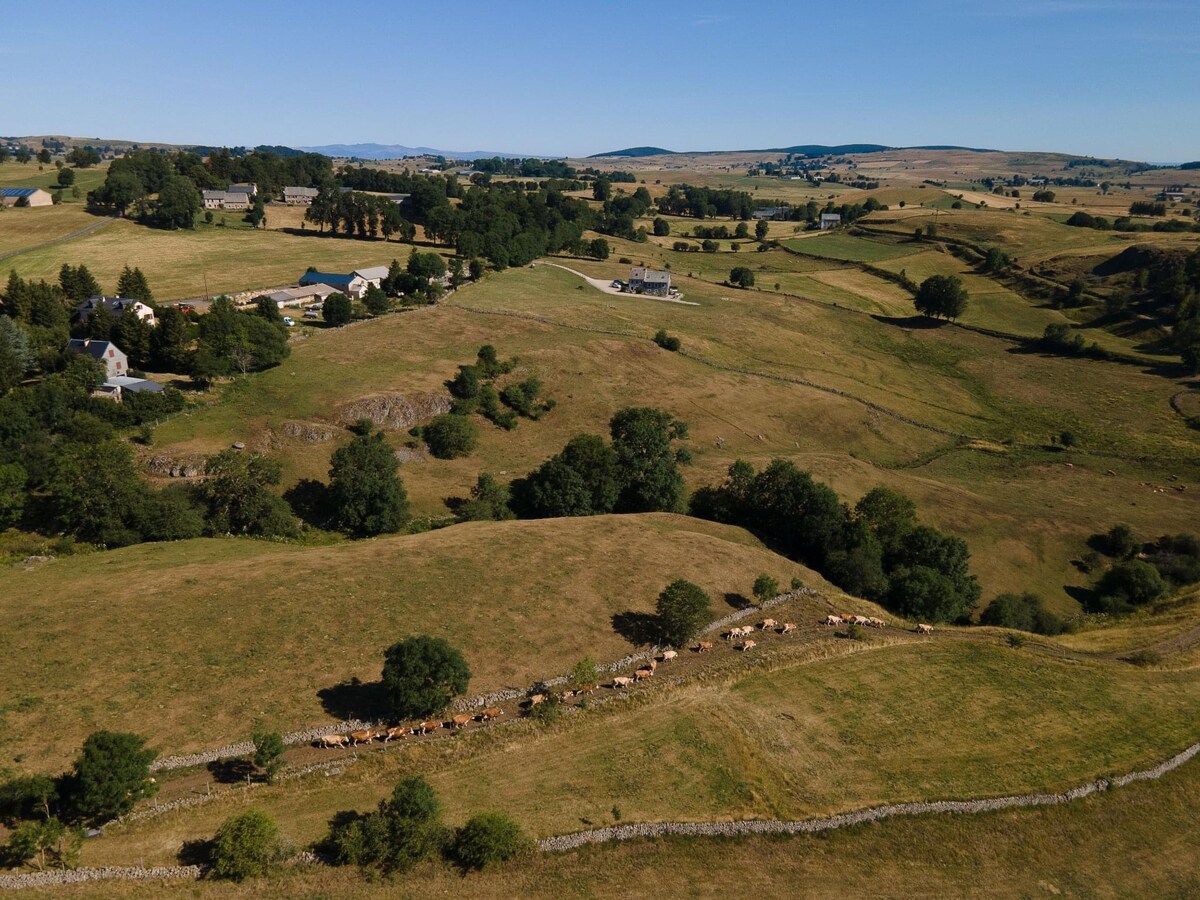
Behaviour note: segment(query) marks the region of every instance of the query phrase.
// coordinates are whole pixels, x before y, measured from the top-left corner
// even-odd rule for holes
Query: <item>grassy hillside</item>
[[[275,231],[198,225],[195,230],[164,231],[123,219],[97,232],[64,244],[20,254],[0,262],[0,278],[6,279],[9,270],[16,270],[22,277],[55,279],[63,262],[86,265],[104,286],[114,286],[124,265],[141,267],[159,301],[205,295],[206,289],[212,294],[294,283],[309,265],[335,271],[389,263],[393,258],[407,259],[410,246],[391,243],[296,235]],[[6,212],[0,225],[10,220]]]
[[[591,847],[564,854],[538,855],[463,878],[455,870],[425,867],[395,882],[368,880],[345,870],[315,868],[293,873],[276,882],[171,884],[175,893],[212,898],[335,896],[351,890],[356,897],[391,897],[410,888],[426,893],[449,892],[466,897],[624,898],[637,895],[724,897],[735,891],[777,897],[795,892],[800,883],[806,897],[870,896],[883,898],[938,897],[1001,898],[1060,894],[1075,897],[1191,897],[1200,892],[1200,824],[1194,812],[1200,801],[1200,768],[1193,763],[1155,782],[1146,782],[1071,805],[964,817],[952,816],[886,821],[874,826],[794,838],[755,837],[732,840],[670,838]],[[47,889],[46,896],[145,898],[163,895],[162,884],[108,883],[102,886]]]
[[[332,721],[317,692],[353,678],[378,680],[384,648],[403,637],[422,633],[445,637],[464,652],[473,673],[471,695],[559,675],[585,654],[600,660],[620,658],[630,647],[611,627],[615,613],[652,610],[657,593],[673,578],[686,576],[711,592],[719,609],[727,592],[747,594],[756,575],[769,571],[786,584],[794,574],[815,585],[820,578],[763,549],[743,531],[679,517],[649,516],[474,524],[418,535],[319,547],[304,547],[243,540],[201,540],[137,547],[0,571],[6,616],[23,624],[0,635],[0,654],[21,662],[21,676],[0,686],[1,744],[4,761],[41,769],[67,762],[90,730],[106,727],[138,731],[166,753],[215,746],[245,738],[258,718],[287,729]],[[330,710],[345,717],[356,710],[333,705]]]
[[[871,646],[859,652],[832,637],[824,644],[796,646],[757,659],[731,654],[704,679],[675,686],[656,684],[640,700],[589,708],[546,730],[526,723],[424,745],[410,744],[366,757],[335,779],[315,777],[255,791],[255,802],[287,823],[291,837],[303,843],[320,837],[334,810],[372,807],[404,775],[423,772],[440,793],[449,821],[457,822],[482,809],[504,809],[537,837],[621,822],[804,817],[895,801],[993,796],[1019,792],[1066,789],[1093,777],[1155,763],[1192,742],[1200,701],[1196,672],[1143,671],[1118,662],[1061,662],[1031,651],[951,638]],[[243,800],[237,791],[227,799],[123,828],[88,848],[92,865],[164,860],[185,840],[210,833]]]
[[[652,402],[690,423],[694,464],[683,471],[691,487],[716,482],[737,457],[763,464],[776,455],[792,458],[853,500],[876,484],[885,483],[914,497],[923,518],[968,539],[987,598],[1003,590],[1036,590],[1064,612],[1076,607],[1063,589],[1088,580],[1072,563],[1087,536],[1124,520],[1150,536],[1194,527],[1196,492],[1153,491],[1170,473],[1193,483],[1196,436],[1166,402],[1179,387],[1172,381],[1128,366],[1015,352],[1010,343],[956,329],[904,327],[889,321],[764,293],[732,291],[680,278],[685,293],[698,308],[603,294],[561,269],[542,267],[505,272],[464,290],[445,305],[313,335],[297,343],[285,365],[226,390],[222,399],[159,427],[150,455],[185,456],[214,452],[236,439],[283,457],[288,482],[305,477],[325,478],[331,451],[343,438],[313,444],[284,434],[287,422],[339,422],[362,400],[427,397],[486,341],[522,361],[514,377],[538,376],[559,405],[548,417],[506,433],[483,422],[480,448],[468,458],[448,462],[419,458],[401,466],[416,511],[439,514],[446,496],[463,496],[481,470],[512,477],[538,465],[578,432],[604,433],[610,416],[622,406]],[[720,370],[656,347],[648,339],[661,326],[680,336],[685,350],[713,363],[808,381],[879,404],[908,422],[810,386]],[[1081,450],[1065,454],[1040,450],[1063,428],[1077,433]],[[575,263],[589,274],[611,277],[621,271],[619,264]],[[909,422],[975,435],[982,443],[969,444]],[[461,307],[544,317],[539,321],[469,311]],[[1148,455],[1163,456],[1165,463],[1133,462]],[[586,328],[608,329],[642,337],[595,333]]]

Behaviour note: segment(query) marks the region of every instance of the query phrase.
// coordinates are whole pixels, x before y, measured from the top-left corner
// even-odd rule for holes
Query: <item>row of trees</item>
[[[846,591],[881,602],[899,614],[928,621],[966,621],[982,593],[976,579],[968,572],[969,552],[965,541],[918,523],[914,504],[902,495],[881,486],[870,491],[851,509],[842,502],[835,491],[785,460],[776,460],[757,473],[749,463],[736,461],[723,484],[698,490],[691,499],[692,515],[749,528],[785,554],[817,570]]]

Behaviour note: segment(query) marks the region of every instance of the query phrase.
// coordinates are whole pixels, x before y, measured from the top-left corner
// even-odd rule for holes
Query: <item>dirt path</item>
[[[686,305],[691,306],[701,306],[696,302],[668,297],[662,297],[650,294],[635,294],[622,291],[612,286],[611,280],[592,278],[579,271],[560,264],[538,261],[534,265],[543,266],[549,266],[562,269],[583,279],[598,290],[610,295]]]
[[[35,244],[0,254],[0,261],[32,251],[77,239],[91,233],[116,221],[117,217],[112,216],[104,218],[85,227],[61,236]]]

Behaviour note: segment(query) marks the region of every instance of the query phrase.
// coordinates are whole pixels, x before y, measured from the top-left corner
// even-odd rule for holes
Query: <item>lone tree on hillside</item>
[[[943,317],[950,320],[956,319],[964,313],[968,303],[968,294],[957,275],[935,275],[929,277],[921,284],[914,302],[915,309],[924,316],[936,318]]]
[[[434,457],[441,459],[452,459],[469,455],[475,448],[478,438],[478,428],[467,416],[448,413],[436,416],[423,430],[422,435]]]
[[[283,764],[283,756],[285,748],[282,736],[278,731],[268,732],[264,730],[256,730],[252,738],[255,749],[253,759],[254,765],[262,771],[267,783],[273,784],[276,776]]]
[[[407,517],[407,494],[398,473],[398,462],[393,451],[384,441],[382,432],[373,432],[369,429],[355,436],[349,444],[336,450],[332,456],[330,474],[330,499],[336,525],[339,530],[358,536],[369,536],[400,531]]]
[[[656,610],[661,641],[676,647],[683,646],[699,634],[701,630],[712,618],[711,602],[708,596],[699,586],[682,579],[677,579],[665,588],[657,599]]]
[[[730,283],[741,288],[746,289],[754,286],[755,282],[755,277],[753,271],[747,267],[739,266],[732,269],[730,275]]]
[[[764,219],[760,219],[756,222],[755,229],[755,236],[757,240],[761,242],[765,240],[768,234],[769,230],[768,222]]]
[[[490,864],[506,861],[518,855],[528,844],[518,824],[506,815],[495,813],[486,813],[474,816],[457,830],[450,850],[455,859],[465,870],[482,869]]]
[[[768,600],[779,594],[779,585],[777,580],[768,574],[760,574],[754,581],[752,590],[754,595],[760,606]]]
[[[155,789],[150,779],[150,765],[157,752],[146,748],[144,739],[134,734],[105,731],[92,733],[85,741],[70,779],[75,810],[87,821],[100,822],[120,816],[129,811],[139,799],[151,795]]]
[[[386,650],[382,681],[391,711],[399,718],[420,718],[442,712],[455,697],[466,691],[471,674],[463,655],[443,639],[426,636],[415,636],[395,643]]]

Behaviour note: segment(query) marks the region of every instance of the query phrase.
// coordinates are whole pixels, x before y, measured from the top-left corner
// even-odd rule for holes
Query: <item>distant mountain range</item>
[[[799,145],[788,147],[750,150],[681,152],[646,146],[595,154],[586,158],[624,157],[633,158],[660,155],[711,155],[723,153],[788,153],[814,157],[827,155],[872,153],[898,149],[935,150],[960,150],[974,152],[995,152],[987,149],[947,145],[932,145],[900,148],[883,145],[863,144],[824,145]]]
[[[413,147],[401,145],[384,145],[376,143],[360,143],[358,144],[339,144],[299,147],[303,151],[323,154],[332,157],[352,157],[375,160],[390,159],[408,156],[439,156],[461,160],[472,160],[499,156],[507,158],[530,158],[528,154],[519,154],[495,151],[450,151],[427,147]]]

